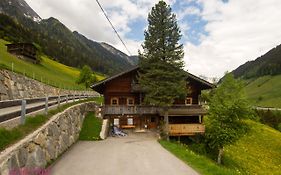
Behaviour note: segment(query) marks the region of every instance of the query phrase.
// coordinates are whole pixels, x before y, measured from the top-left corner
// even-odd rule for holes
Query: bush
[[[281,122],[281,113],[280,111],[276,111],[268,110],[267,111],[261,110],[256,110],[256,113],[259,118],[260,118],[260,122],[276,129],[279,130],[279,126]]]
[[[277,128],[281,133],[281,123],[279,123]]]

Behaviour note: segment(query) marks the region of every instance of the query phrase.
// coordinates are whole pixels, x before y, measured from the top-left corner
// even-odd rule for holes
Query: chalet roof
[[[32,43],[12,43],[10,44],[6,44],[7,48],[8,46],[21,45],[28,45],[34,47],[36,49],[37,49],[35,45]]]
[[[125,71],[108,78],[107,78],[92,85],[91,88],[95,90],[103,88],[104,85],[108,82],[116,78],[133,71],[137,71],[139,68],[139,66],[134,66],[134,67]],[[214,88],[215,86],[215,85],[203,79],[192,74],[188,72],[186,72],[188,78],[190,78],[204,85],[205,85],[206,89]]]

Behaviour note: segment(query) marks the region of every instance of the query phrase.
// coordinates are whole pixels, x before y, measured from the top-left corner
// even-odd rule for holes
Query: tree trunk
[[[220,164],[222,163],[222,159],[224,151],[223,147],[221,148],[219,148],[218,159],[217,158],[217,163]]]
[[[168,109],[165,109],[164,114],[164,133],[167,141],[169,141],[169,120],[168,113]]]

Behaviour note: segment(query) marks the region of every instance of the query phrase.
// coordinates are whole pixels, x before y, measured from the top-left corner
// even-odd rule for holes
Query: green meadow
[[[61,88],[66,89],[70,89],[83,90],[86,88],[82,85],[77,85],[76,81],[80,73],[79,69],[67,66],[57,62],[53,60],[46,56],[41,56],[42,60],[40,64],[35,64],[20,59],[8,53],[5,44],[8,44],[8,42],[0,39],[0,68],[4,69],[13,70],[14,72],[22,74],[28,77],[33,78],[44,83],[52,86]],[[104,79],[103,75],[96,73],[98,80]]]

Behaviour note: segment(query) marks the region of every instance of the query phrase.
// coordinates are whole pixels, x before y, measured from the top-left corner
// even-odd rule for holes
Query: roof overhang
[[[131,72],[133,71],[137,71],[139,68],[139,66],[136,66],[132,68],[120,73],[113,76],[105,79],[96,83],[91,86],[92,89],[100,93],[100,94],[104,94],[103,93],[105,87],[105,84],[109,82],[114,79]],[[186,72],[187,76],[187,79],[191,79],[196,81],[203,85],[203,89],[211,89],[216,87],[215,85],[207,81],[192,74],[188,72]]]

